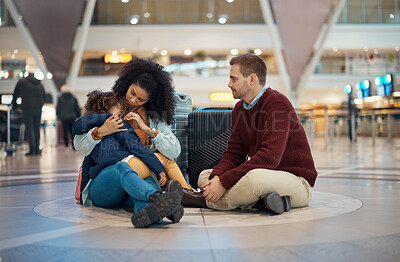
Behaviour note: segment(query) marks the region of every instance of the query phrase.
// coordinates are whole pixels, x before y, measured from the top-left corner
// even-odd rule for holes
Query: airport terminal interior
[[[400,0],[100,0],[74,1],[52,0],[0,0],[0,137],[0,262],[21,261],[305,261],[400,261]],[[162,65],[172,76],[176,91],[191,102],[185,120],[191,111],[212,107],[234,107],[237,102],[228,87],[231,57],[253,52],[266,62],[268,69],[266,85],[286,95],[293,105],[306,133],[318,175],[309,205],[276,215],[267,212],[242,210],[220,211],[207,208],[185,207],[183,216],[178,224],[164,218],[162,222],[145,228],[135,228],[131,222],[132,212],[123,208],[103,208],[78,204],[74,195],[84,154],[64,145],[63,131],[55,109],[61,86],[67,83],[83,111],[88,93],[94,90],[110,91],[124,65],[134,57],[150,59]],[[40,155],[26,156],[29,148],[21,113],[10,107],[16,83],[30,73],[43,83],[46,94],[41,121]],[[183,136],[177,136],[183,149],[177,162],[189,183],[190,179],[186,171],[190,150],[185,149],[188,127],[183,127]],[[179,127],[177,118],[171,127],[175,135]]]

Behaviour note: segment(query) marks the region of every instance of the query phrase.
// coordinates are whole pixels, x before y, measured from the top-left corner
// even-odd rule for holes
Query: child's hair
[[[124,113],[125,111],[125,105],[124,100],[119,97],[113,92],[104,92],[96,90],[91,92],[87,95],[88,99],[85,105],[86,114],[94,114],[109,113],[110,109],[116,105],[120,105],[121,107],[121,112]]]

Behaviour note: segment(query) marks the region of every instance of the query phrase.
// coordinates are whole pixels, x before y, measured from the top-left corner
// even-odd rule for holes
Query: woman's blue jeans
[[[158,185],[152,177],[146,178],[145,180],[141,179],[135,171],[125,162],[121,162],[108,167],[102,170],[95,179],[92,180],[89,186],[89,195],[94,205],[107,208],[112,207],[119,207],[123,205],[134,208],[134,212],[138,212],[148,205],[149,196],[158,191]]]

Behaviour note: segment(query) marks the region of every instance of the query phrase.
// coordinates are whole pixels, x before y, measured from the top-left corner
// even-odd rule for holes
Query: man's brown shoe
[[[181,204],[185,207],[194,207],[207,208],[206,202],[201,192],[194,192],[194,191],[183,188],[182,187],[183,193]]]

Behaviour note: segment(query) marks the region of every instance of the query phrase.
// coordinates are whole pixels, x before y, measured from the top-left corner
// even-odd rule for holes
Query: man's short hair
[[[260,85],[264,86],[266,82],[267,71],[267,67],[264,61],[258,56],[254,54],[246,54],[241,56],[233,57],[230,61],[230,65],[239,64],[240,66],[240,70],[241,74],[245,77],[248,77],[250,74],[255,73],[259,79]]]

